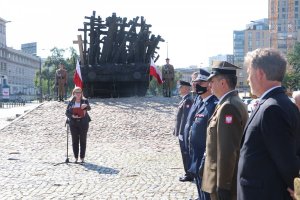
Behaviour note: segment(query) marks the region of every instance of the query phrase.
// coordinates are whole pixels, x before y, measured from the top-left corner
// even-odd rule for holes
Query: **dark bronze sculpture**
[[[120,18],[114,13],[104,21],[100,16],[96,17],[96,12],[93,10],[93,15],[89,17],[84,17],[90,21],[84,23],[84,28],[78,30],[83,32],[83,41],[80,34],[78,37],[78,42],[81,61],[81,70],[83,81],[83,89],[86,97],[111,97],[144,96],[148,88],[150,79],[149,74],[150,57],[158,59],[159,55],[155,56],[159,42],[164,42],[160,35],[156,36],[151,34],[150,30],[151,25],[146,24],[144,17],[137,17],[127,22],[127,18]]]

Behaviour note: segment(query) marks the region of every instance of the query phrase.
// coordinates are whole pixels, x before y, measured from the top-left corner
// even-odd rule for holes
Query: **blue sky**
[[[152,25],[151,30],[153,34],[162,36],[168,43],[168,50],[170,62],[175,67],[187,67],[191,65],[207,65],[208,61],[208,57],[220,54],[232,54],[232,36],[233,30],[242,30],[252,20],[257,20],[268,16],[268,0],[254,0],[250,1],[240,0],[211,0],[203,1],[199,0],[173,1],[154,0],[150,1],[140,0],[74,0],[70,1],[64,0],[0,0],[0,17],[11,22],[7,24],[7,45],[16,49],[20,49],[21,43],[38,42],[38,54],[42,56],[47,56],[51,47],[67,48],[71,46],[78,50],[78,47],[72,42],[80,32],[76,30],[83,27],[84,17],[91,15],[93,10],[103,18],[110,16],[114,11],[119,16],[131,19],[137,16],[144,16],[147,23]],[[156,64],[160,65],[165,63],[165,59],[167,56],[167,42],[158,44],[160,48],[158,51],[160,58]]]

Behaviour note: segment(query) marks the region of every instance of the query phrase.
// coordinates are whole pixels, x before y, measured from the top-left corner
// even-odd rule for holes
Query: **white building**
[[[209,67],[213,67],[212,66],[213,61],[226,61],[231,63],[234,64],[234,56],[231,54],[226,54],[222,55],[224,54],[220,54],[215,56],[209,57]]]
[[[37,57],[12,48],[7,47],[6,42],[6,25],[7,21],[1,18],[0,19],[0,76],[1,80],[0,84],[0,88],[2,91],[3,83],[3,79],[6,79],[6,83],[7,83],[10,89],[10,95],[36,95],[39,90],[35,87],[34,80],[36,72],[40,67],[40,59]],[[3,94],[1,92],[0,96]]]

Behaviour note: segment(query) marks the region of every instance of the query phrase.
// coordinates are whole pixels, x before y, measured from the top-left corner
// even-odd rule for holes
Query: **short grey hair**
[[[286,68],[287,62],[284,56],[281,55],[279,51],[274,49],[269,48],[265,48],[261,49],[257,49],[251,52],[248,52],[245,58],[244,66],[252,67],[255,69],[261,69],[265,72],[267,80],[273,81],[277,81],[282,82],[286,71]]]

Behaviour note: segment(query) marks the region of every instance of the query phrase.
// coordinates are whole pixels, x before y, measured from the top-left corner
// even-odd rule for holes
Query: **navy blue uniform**
[[[190,94],[187,94],[189,95],[184,96],[180,103],[179,103],[176,119],[175,127],[173,135],[178,136],[182,138],[184,133],[185,124],[186,124],[187,117],[192,106],[193,102],[192,98]],[[186,173],[188,169],[187,160],[188,153],[184,146],[184,141],[180,140],[179,141],[180,147],[183,161],[184,169]]]
[[[200,106],[200,104],[202,101],[202,100],[200,96],[201,95],[197,95],[189,112],[187,118],[186,125],[185,125],[183,138],[185,145],[185,147],[188,151],[189,149],[190,144],[189,141],[190,133],[190,129],[194,121],[195,117],[195,115]]]
[[[215,109],[216,103],[217,105],[218,99],[213,95],[212,95],[204,102],[202,102],[200,107],[195,116],[195,120],[191,127],[190,143],[191,153],[191,162],[190,166],[189,171],[195,178],[198,192],[199,196],[199,199],[203,200],[206,199],[210,199],[209,194],[202,191],[201,188],[201,179],[199,175],[199,170],[205,149],[206,143],[206,136],[207,124],[209,119],[212,115]]]
[[[190,153],[190,146],[189,139],[190,129],[192,124],[194,120],[195,115],[197,111],[199,108],[201,101],[202,101],[200,95],[197,95],[195,98],[190,110],[187,117],[186,123],[184,128],[183,139],[183,143],[186,155],[185,164],[187,167],[186,175],[190,175],[190,172],[189,174],[188,169],[190,165],[191,160]]]

